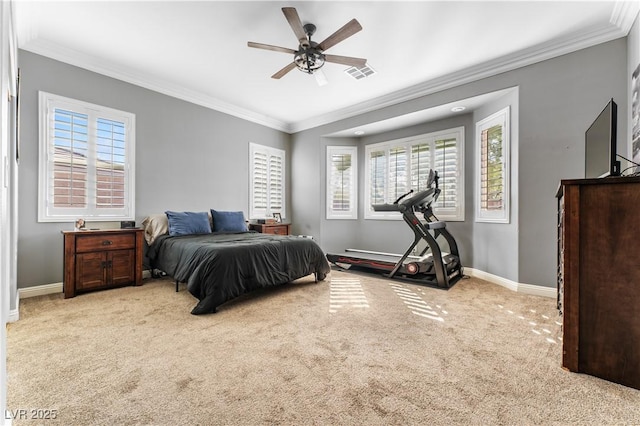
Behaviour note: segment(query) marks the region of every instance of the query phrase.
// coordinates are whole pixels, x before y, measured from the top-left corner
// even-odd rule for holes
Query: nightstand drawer
[[[136,243],[135,239],[136,237],[134,233],[120,234],[108,234],[107,233],[100,235],[91,235],[77,236],[76,241],[76,253],[109,250],[114,250],[134,248]]]
[[[271,224],[250,224],[248,229],[255,231],[266,234],[286,235],[290,235],[290,224],[286,223],[277,223]]]
[[[288,226],[286,225],[281,225],[277,226],[270,226],[266,228],[263,229],[263,233],[273,234],[282,235],[288,235]]]

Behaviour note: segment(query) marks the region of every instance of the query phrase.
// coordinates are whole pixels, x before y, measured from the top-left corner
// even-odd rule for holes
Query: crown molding
[[[170,96],[243,119],[252,122],[285,132],[291,132],[289,124],[221,100],[171,83],[165,80],[158,79],[137,73],[124,67],[119,67],[111,63],[56,44],[43,39],[39,38],[26,43],[21,49],[75,66]]]
[[[610,23],[618,27],[626,35],[628,34],[636,19],[640,13],[640,2],[636,1],[625,1],[617,0],[614,5],[614,8],[610,19]]]
[[[21,49],[120,80],[189,102],[287,133],[295,133],[353,117],[429,95],[444,90],[490,77],[616,39],[627,35],[640,12],[640,2],[617,0],[610,19],[610,25],[523,50],[516,53],[471,67],[357,104],[297,122],[285,122],[273,118],[168,82],[150,77],[85,54],[61,46],[39,38],[31,38]]]
[[[552,42],[535,46],[531,48],[468,68],[406,88],[402,90],[326,114],[292,124],[291,129],[293,133],[313,128],[370,112],[412,100],[444,90],[459,86],[567,54],[626,36],[628,32],[618,27],[607,26]]]

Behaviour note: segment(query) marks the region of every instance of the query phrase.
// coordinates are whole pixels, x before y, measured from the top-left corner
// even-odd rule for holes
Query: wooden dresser
[[[248,229],[267,234],[290,235],[290,224],[286,223],[275,223],[273,224],[250,224]]]
[[[570,371],[584,373],[635,388],[640,390],[640,233],[640,178],[621,177],[598,179],[562,180],[557,193],[558,208],[558,307],[563,317],[563,349],[562,366]]]
[[[133,284],[142,285],[143,229],[116,229],[114,230],[84,231],[63,231],[64,241],[64,298],[70,298],[81,292],[115,287]]]

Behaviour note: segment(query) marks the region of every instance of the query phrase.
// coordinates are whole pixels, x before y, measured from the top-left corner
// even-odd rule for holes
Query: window
[[[273,213],[280,213],[281,217],[286,217],[285,204],[285,151],[278,149],[251,143],[250,148],[250,210],[249,215],[251,219],[273,217]]]
[[[392,212],[374,212],[370,205],[374,204],[391,203],[410,190],[422,190],[426,188],[426,183],[430,169],[437,171],[440,178],[439,185],[441,192],[434,206],[434,212],[441,220],[464,221],[464,127],[460,127],[443,131],[404,139],[369,145],[366,148],[365,178],[366,182],[365,197],[365,219],[401,219],[401,216]]]
[[[135,220],[134,201],[135,179],[135,114],[120,111],[39,91],[39,150],[39,195],[38,218],[39,222],[66,222],[82,218],[94,221]]]
[[[327,146],[327,219],[357,219],[357,147],[337,146]]]
[[[478,170],[476,193],[476,222],[488,222],[509,223],[509,109],[508,107],[476,123],[476,147]]]

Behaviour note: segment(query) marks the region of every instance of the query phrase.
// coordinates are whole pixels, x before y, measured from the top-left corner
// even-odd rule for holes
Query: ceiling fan
[[[271,76],[270,78],[279,79],[295,68],[308,74],[314,74],[320,86],[327,83],[321,69],[325,62],[335,63],[363,68],[366,64],[366,59],[353,57],[325,54],[324,52],[338,43],[360,31],[362,27],[355,18],[350,21],[320,43],[311,40],[311,36],[316,32],[316,26],[310,23],[303,25],[295,8],[291,7],[281,8],[299,43],[297,50],[255,42],[248,42],[249,47],[257,48],[279,52],[293,54],[293,61]]]

